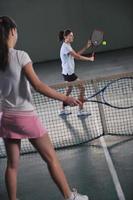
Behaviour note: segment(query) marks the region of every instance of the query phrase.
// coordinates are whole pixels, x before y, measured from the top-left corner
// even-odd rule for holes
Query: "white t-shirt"
[[[31,62],[32,62],[30,58],[26,52],[18,50],[16,50],[12,48],[10,48],[9,51],[9,64],[5,72],[1,71],[0,72],[0,95],[2,98],[2,111],[30,111],[34,110],[34,108],[32,104],[32,97],[31,92],[30,85],[22,70],[23,67],[27,64]]]
[[[60,50],[60,56],[62,64],[62,74],[67,75],[67,74],[70,75],[74,73],[75,68],[74,57],[70,55],[70,52],[73,51],[73,50],[70,44],[63,42],[63,43]]]

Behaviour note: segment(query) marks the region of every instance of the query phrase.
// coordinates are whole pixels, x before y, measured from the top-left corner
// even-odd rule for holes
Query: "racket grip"
[[[95,52],[94,53],[93,51],[92,56],[95,57]]]

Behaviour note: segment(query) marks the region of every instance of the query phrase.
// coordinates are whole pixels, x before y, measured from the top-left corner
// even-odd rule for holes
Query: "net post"
[[[107,128],[107,127],[104,111],[103,104],[98,104],[99,111],[101,122],[103,129],[103,135],[106,135],[108,133]],[[96,80],[92,80],[92,84],[96,93],[98,92],[97,80],[95,79]],[[100,94],[99,93],[96,97],[97,101],[102,101]]]

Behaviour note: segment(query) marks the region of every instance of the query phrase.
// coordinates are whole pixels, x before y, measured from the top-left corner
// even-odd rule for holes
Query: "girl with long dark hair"
[[[0,128],[0,135],[4,140],[5,145],[7,154],[7,165],[5,175],[5,179],[9,200],[16,200],[17,188],[17,178],[19,162],[20,154],[21,143],[21,139],[28,138],[31,143],[37,150],[41,156],[44,161],[46,161],[51,176],[63,195],[64,199],[71,200],[88,200],[88,197],[81,195],[76,192],[72,191],[69,186],[67,180],[61,167],[54,149],[47,133],[47,129],[43,126],[39,119],[37,115],[34,107],[32,103],[32,96],[29,83],[29,81],[36,91],[51,98],[56,99],[62,101],[67,104],[72,105],[80,105],[81,102],[72,97],[68,97],[54,90],[49,87],[44,83],[40,81],[33,68],[31,59],[27,53],[23,51],[17,50],[14,48],[18,37],[16,24],[10,17],[4,16],[0,18],[0,94],[2,98],[2,116]]]
[[[59,32],[59,39],[62,43],[60,51],[60,55],[62,68],[62,73],[64,80],[65,81],[67,82],[80,81],[80,80],[76,74],[75,73],[75,64],[74,59],[85,61],[94,61],[94,56],[89,57],[85,56],[82,56],[82,55],[85,51],[87,49],[91,46],[91,41],[89,40],[85,46],[81,50],[77,52],[72,48],[71,44],[74,40],[74,35],[72,31],[68,29],[67,30]],[[84,116],[90,114],[83,109],[84,97],[85,89],[81,81],[80,83],[78,86],[80,92],[79,96],[79,100],[83,103],[80,105],[79,106],[79,110],[77,114],[79,116]],[[68,115],[72,113],[70,112],[64,108],[68,105],[67,104],[63,102],[62,110],[60,113],[60,115]],[[72,90],[72,86],[68,86],[68,88],[66,92],[67,97],[68,96],[71,94]]]

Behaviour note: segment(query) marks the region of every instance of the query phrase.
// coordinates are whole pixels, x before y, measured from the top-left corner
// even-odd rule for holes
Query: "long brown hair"
[[[63,31],[60,31],[59,34],[59,41],[63,41],[65,36],[68,36],[72,31],[68,29],[67,29]]]
[[[5,71],[8,64],[8,53],[9,51],[7,41],[8,43],[9,34],[10,30],[17,28],[17,27],[14,21],[10,18],[6,16],[2,16],[1,18],[0,16],[0,69],[1,71]]]

